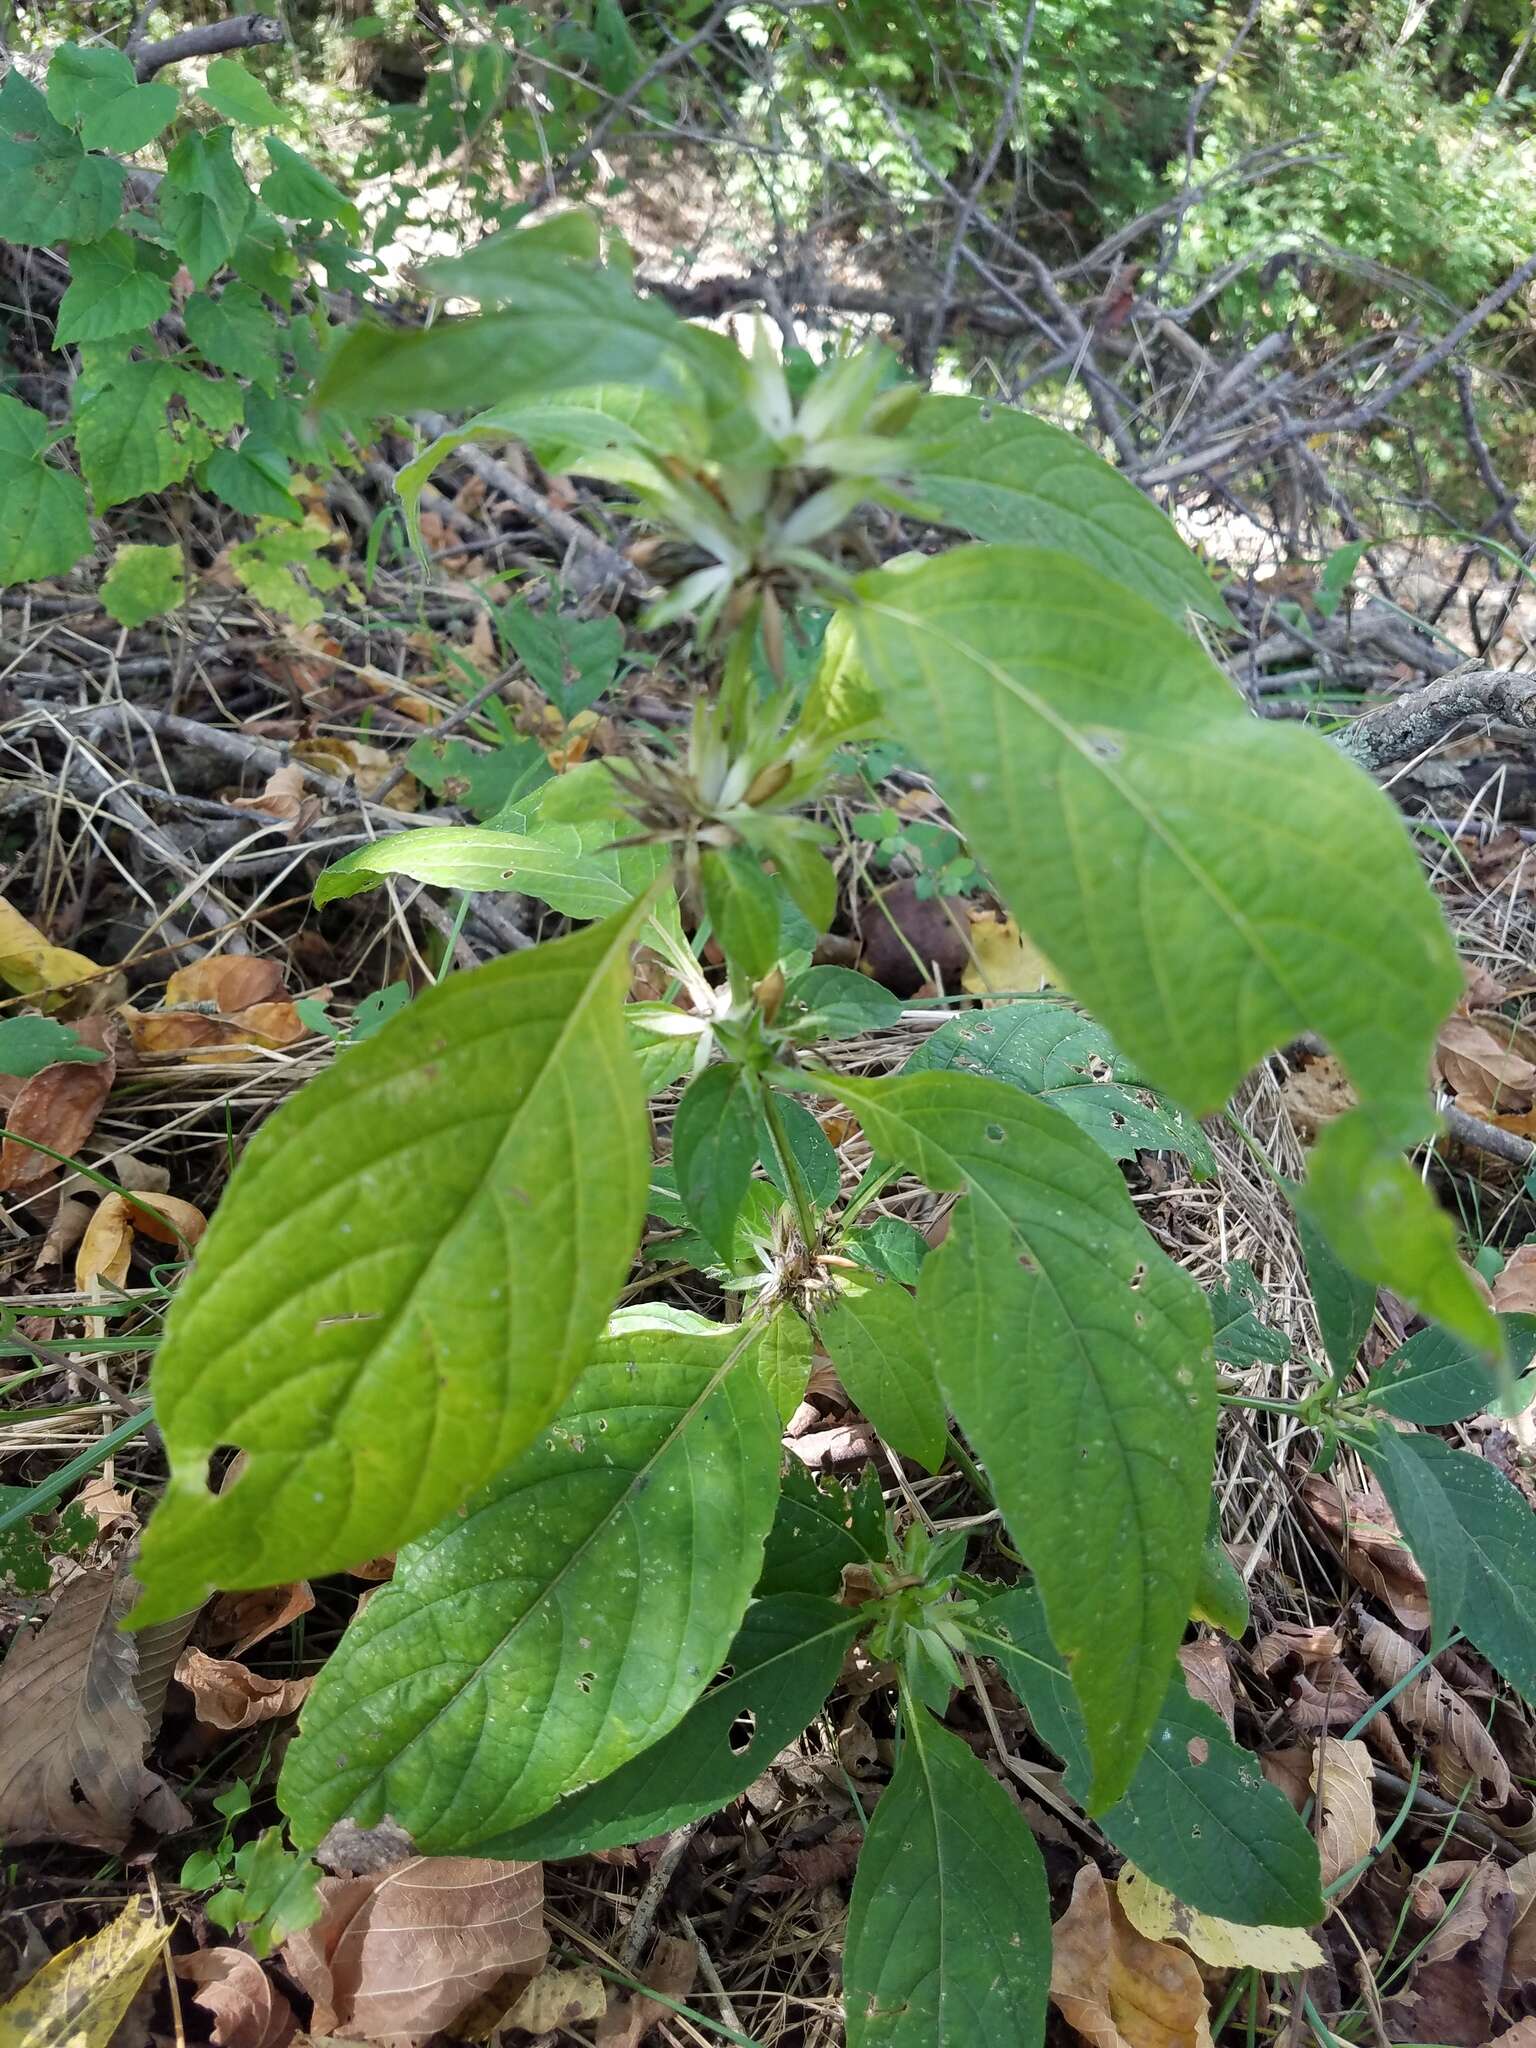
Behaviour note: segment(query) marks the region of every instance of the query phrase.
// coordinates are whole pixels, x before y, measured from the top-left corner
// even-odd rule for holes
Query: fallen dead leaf
[[[106,1056],[95,1062],[65,1062],[46,1067],[22,1083],[5,1116],[5,1137],[0,1146],[0,1189],[19,1195],[35,1193],[52,1184],[60,1169],[58,1163],[26,1140],[48,1145],[52,1151],[75,1156],[90,1134],[113,1086],[116,1071],[115,1048],[116,1034],[103,1018],[86,1018],[75,1028],[81,1041]]]
[[[215,1016],[199,1010],[125,1011],[135,1051],[141,1054],[184,1053],[195,1059],[200,1055],[228,1057],[237,1048],[256,1046],[279,1050],[306,1036],[306,1030],[291,1000],[285,999],[256,1004],[243,1011]]]
[[[291,2007],[254,1955],[232,1947],[214,1947],[175,1958],[176,1975],[195,1986],[192,1999],[211,2016],[213,2048],[288,2048],[297,2028]]]
[[[1466,1704],[1431,1665],[1405,1686],[1393,1701],[1391,1711],[1406,1729],[1434,1748],[1444,1746],[1477,1781],[1478,1803],[1494,1808],[1503,1807],[1511,1794],[1510,1770],[1478,1712]],[[1360,1616],[1360,1645],[1373,1674],[1387,1689],[1397,1684],[1419,1661],[1419,1655],[1407,1641],[1369,1615]]]
[[[52,1010],[60,1007],[64,996],[53,994],[101,972],[98,963],[80,953],[54,945],[4,898],[0,896],[0,981],[23,995],[40,997],[41,1008]]]
[[[190,1251],[199,1242],[207,1228],[207,1219],[202,1210],[190,1202],[161,1193],[146,1192],[133,1195],[127,1204],[135,1231],[156,1241]]]
[[[1369,1854],[1377,1838],[1371,1758],[1367,1746],[1359,1740],[1323,1739],[1316,1746],[1309,1775],[1309,1788],[1318,1801],[1320,1820],[1316,1828],[1324,1891],[1350,1872],[1355,1873],[1334,1897],[1342,1900],[1367,1872],[1356,1868]]]
[[[568,1969],[544,1969],[528,1986],[500,2022],[500,2027],[540,2034],[600,2018],[606,2012],[608,2000],[607,1985],[594,1969],[580,1967]]]
[[[1178,1656],[1190,1695],[1197,1701],[1209,1707],[1224,1721],[1229,1733],[1234,1733],[1235,1705],[1231,1668],[1220,1644],[1213,1638],[1207,1637],[1179,1649]]]
[[[1426,1581],[1403,1541],[1383,1496],[1373,1487],[1361,1492],[1343,1491],[1333,1479],[1311,1473],[1303,1483],[1302,1495],[1311,1510],[1329,1531],[1340,1538],[1345,1567],[1352,1579],[1389,1607],[1401,1626],[1416,1632],[1429,1628],[1430,1607]]]
[[[253,797],[230,797],[230,807],[276,818],[289,825],[288,838],[293,839],[319,816],[323,807],[320,798],[305,794],[305,781],[302,765],[287,761],[269,776],[261,792]]]
[[[227,1649],[229,1656],[237,1658],[270,1635],[314,1608],[315,1598],[309,1583],[303,1581],[266,1589],[218,1596],[206,1611],[207,1640]]]
[[[1114,1890],[1107,1886],[1097,1866],[1089,1862],[1078,1871],[1069,1907],[1053,1926],[1050,1998],[1070,2026],[1094,2048],[1212,2048],[1209,2013],[1199,1969],[1191,1957],[1167,1944],[1144,1937],[1129,1922]]]
[[[389,781],[399,763],[385,749],[336,736],[297,742],[291,750],[294,759],[343,780],[353,780],[361,796],[370,800]],[[408,773],[395,782],[382,799],[384,807],[403,812],[415,811],[420,805],[423,791],[416,777]]]
[[[1117,1879],[1118,1899],[1132,1925],[1150,1941],[1181,1940],[1201,1961],[1221,1970],[1251,1967],[1267,1973],[1282,1973],[1319,1966],[1325,1958],[1311,1935],[1292,1927],[1241,1925],[1198,1912],[1127,1863]]]
[[[174,1677],[192,1696],[197,1720],[204,1725],[227,1731],[245,1729],[297,1712],[314,1683],[312,1677],[275,1680],[259,1676],[237,1660],[214,1658],[194,1646],[184,1651],[176,1665]]]
[[[1514,1897],[1516,1909],[1507,1951],[1504,1988],[1507,1993],[1524,1990],[1536,1980],[1536,1914],[1531,1911],[1536,1902],[1536,1852],[1524,1856],[1504,1873]]]
[[[597,2048],[638,2048],[655,2024],[670,2016],[670,2008],[657,2000],[638,1994],[613,2001],[598,2021],[595,2036]],[[698,1952],[694,1942],[682,1938],[662,1935],[640,1979],[649,1990],[678,2001],[685,2001],[692,1989],[698,1970]]]
[[[1471,1871],[1462,1893],[1429,1938],[1420,1955],[1408,1991],[1389,2002],[1385,2010],[1394,2041],[1444,2044],[1444,2048],[1483,2048],[1490,2038],[1490,2025],[1503,1982],[1509,1939],[1517,1910],[1515,1896],[1497,1862],[1491,1858]]]
[[[970,913],[968,938],[972,955],[961,978],[962,989],[973,995],[1031,992],[1044,985],[1062,986],[1061,978],[1041,949],[1021,933],[1014,918],[987,911]]]
[[[1291,1067],[1280,1083],[1280,1093],[1295,1129],[1304,1142],[1310,1142],[1321,1127],[1356,1106],[1357,1095],[1342,1066],[1332,1055],[1323,1054]]]
[[[0,2040],[9,2048],[108,2048],[138,1990],[169,1938],[172,1927],[161,1920],[146,1897],[132,1899],[121,1914],[97,1932],[71,1945],[45,1963],[0,2010]]]
[[[1282,1624],[1269,1631],[1259,1639],[1252,1653],[1252,1664],[1261,1675],[1270,1676],[1292,1658],[1303,1666],[1326,1662],[1338,1657],[1343,1647],[1342,1639],[1336,1629],[1324,1626],[1306,1627],[1294,1624]]]
[[[255,1004],[268,1002],[280,993],[283,983],[283,969],[280,960],[216,953],[174,971],[166,984],[162,1006],[167,1010],[211,1001],[221,1013],[229,1014],[246,1009]]]
[[[9,1843],[48,1840],[113,1851],[122,1849],[135,1818],[142,1817],[161,1834],[189,1823],[185,1811],[160,1778],[143,1766],[150,1728],[136,1689],[139,1654],[136,1639],[118,1628],[136,1593],[127,1575],[104,1570],[84,1572],[60,1588],[51,1614],[39,1630],[18,1640],[0,1670],[0,1838]]]
[[[1441,1026],[1434,1063],[1438,1076],[1454,1094],[1460,1108],[1476,1116],[1489,1117],[1501,1113],[1523,1113],[1531,1108],[1536,1085],[1536,1066],[1504,1043],[1490,1027],[1455,1013]]]
[[[1492,1305],[1498,1313],[1512,1314],[1517,1313],[1536,1314],[1536,1243],[1516,1247],[1492,1283]]]
[[[536,1973],[547,1955],[541,1865],[462,1858],[411,1858],[371,1875],[320,1880],[323,1915],[314,1925],[290,1936],[283,1949],[284,1969],[315,2003],[310,2032],[411,2045],[451,2026],[462,2011],[512,1973]]]
[[[125,1197],[110,1193],[103,1198],[92,1215],[77,1250],[75,1265],[75,1281],[78,1292],[94,1299],[122,1288],[127,1278],[133,1242],[132,1212]]]

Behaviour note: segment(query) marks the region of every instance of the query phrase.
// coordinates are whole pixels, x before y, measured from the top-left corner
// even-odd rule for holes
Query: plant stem
[[[997,1505],[989,1481],[959,1439],[957,1433],[952,1429],[947,1432],[947,1451],[949,1459],[957,1468],[981,1499],[994,1509]]]
[[[759,1102],[779,1169],[788,1190],[802,1238],[807,1250],[815,1251],[819,1238],[815,1206],[796,1161],[790,1151],[773,1089],[758,1083]]]

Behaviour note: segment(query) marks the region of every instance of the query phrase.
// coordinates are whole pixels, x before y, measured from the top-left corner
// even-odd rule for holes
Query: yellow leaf
[[[101,971],[96,962],[76,952],[53,945],[5,899],[0,897],[0,980],[22,994],[37,995],[95,976]],[[42,1005],[46,1008],[58,1007],[56,1002]]]
[[[1274,1926],[1244,1926],[1197,1912],[1127,1863],[1117,1884],[1118,1899],[1130,1923],[1148,1940],[1180,1939],[1203,1963],[1216,1968],[1254,1968],[1263,1972],[1282,1974],[1323,1964],[1323,1953],[1309,1934],[1294,1928]]]
[[[147,1898],[131,1901],[122,1914],[97,1933],[73,1944],[48,1961],[0,2010],[0,2048],[107,2048],[140,1985],[168,1940],[171,1929],[155,1915]]]
[[[973,957],[962,975],[962,989],[975,996],[999,992],[1016,993],[1033,991],[1043,983],[1061,986],[1060,977],[1048,959],[1020,930],[1013,918],[982,911],[971,915],[969,941]]]

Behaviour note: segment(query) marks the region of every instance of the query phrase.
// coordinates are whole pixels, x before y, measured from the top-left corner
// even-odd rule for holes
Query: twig
[[[1517,1133],[1487,1123],[1452,1105],[1441,1111],[1448,1131],[1462,1143],[1521,1168],[1536,1166],[1536,1144]]]
[[[1476,670],[1469,673],[1443,677],[1407,693],[1356,721],[1336,742],[1342,751],[1371,771],[1434,746],[1465,719],[1483,718],[1522,728],[1536,727],[1536,672]]]
[[[696,1820],[674,1830],[668,1835],[647,1883],[640,1896],[619,1954],[620,1963],[628,1971],[634,1971],[649,1938],[656,1914],[680,1862],[702,1820]]]
[[[288,39],[282,22],[272,17],[258,14],[237,15],[223,21],[190,28],[154,43],[131,42],[127,52],[134,64],[135,74],[140,83],[152,78],[160,69],[195,58],[215,56],[254,47],[281,45]]]

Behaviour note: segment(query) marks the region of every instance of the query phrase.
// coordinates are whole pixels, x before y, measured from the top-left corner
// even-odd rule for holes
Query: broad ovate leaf
[[[631,945],[645,909],[642,904],[579,935],[449,978],[293,1096],[252,1139],[172,1309],[152,1384],[172,1468],[167,1491],[145,1535],[137,1625],[188,1610],[213,1590],[264,1586],[325,1572],[386,1552],[433,1524],[524,1448],[555,1411],[586,1360],[628,1269],[643,1217],[650,1151],[643,1093],[622,1023]],[[225,1445],[246,1453],[245,1469],[219,1493],[209,1463]]]
[[[936,1189],[969,1189],[944,1244],[924,1262],[917,1299],[942,1390],[989,1476],[1009,1528],[1037,1576],[1054,1641],[1065,1659],[1084,1714],[1094,1769],[1087,1799],[1096,1811],[1124,1794],[1162,1703],[1167,1675],[1191,1608],[1206,1528],[1216,1412],[1209,1311],[1199,1287],[1148,1238],[1113,1161],[1063,1114],[1002,1083],[954,1073],[923,1073],[878,1080],[839,1077],[832,1088],[855,1109],[876,1152],[909,1168]]]
[[[892,1448],[936,1473],[945,1455],[947,1415],[935,1376],[932,1348],[911,1293],[895,1281],[868,1273],[850,1276],[817,1312],[817,1331],[849,1395]]]
[[[1222,625],[1230,618],[1210,578],[1163,511],[1079,438],[1023,410],[958,394],[924,397],[907,432],[915,443],[911,474],[914,495],[943,521],[982,540],[1064,550],[1086,564],[1096,577],[1124,586],[1178,620],[1192,611]]]
[[[877,1805],[862,1846],[850,1905],[844,1967],[846,2023],[850,2048],[976,2048],[979,2043],[1037,2043],[1043,2039],[1051,1951],[1048,1898],[1043,1864],[1029,1827],[1015,1802],[967,1745],[916,1706],[906,1716],[902,1750],[894,1775]]]
[[[0,587],[64,573],[89,551],[91,543],[84,489],[77,478],[46,460],[45,451],[52,436],[47,416],[11,397],[0,393]]]
[[[1454,948],[1398,816],[1368,778],[1313,732],[1254,719],[1226,678],[1185,634],[1152,606],[1066,555],[1037,548],[981,546],[860,579],[855,623],[863,662],[904,745],[934,774],[962,829],[1021,923],[1145,1077],[1199,1111],[1218,1109],[1258,1057],[1304,1031],[1320,1032],[1342,1059],[1375,1124],[1414,1139],[1427,1125],[1425,1077],[1439,1025],[1461,989]]]
[[[859,1615],[825,1600],[794,1593],[756,1601],[748,1610],[725,1660],[729,1673],[710,1689],[669,1733],[610,1776],[565,1799],[545,1815],[481,1845],[481,1853],[512,1859],[558,1859],[648,1839],[726,1806],[757,1778],[817,1715],[836,1682],[845,1652],[862,1624]]]
[[[1097,1819],[1113,1846],[1191,1906],[1248,1924],[1314,1925],[1324,1914],[1317,1844],[1282,1792],[1266,1781],[1255,1757],[1235,1744],[1217,1713],[1191,1697],[1176,1665],[1147,1744],[1126,1794]],[[1080,1801],[1088,1788],[1090,1771],[1082,1724],[1060,1656],[1051,1642],[1038,1592],[1024,1584],[987,1601],[969,1635],[977,1648],[993,1658],[1029,1712],[1037,1733],[1066,1763],[1065,1789]]]
[[[1450,1424],[1503,1404],[1501,1383],[1484,1356],[1433,1324],[1418,1332],[1373,1371],[1367,1384],[1372,1403],[1398,1418],[1428,1427]],[[1516,1400],[1522,1407],[1529,1384],[1522,1391],[1521,1383],[1536,1353],[1536,1315],[1508,1314],[1497,1316],[1506,1358],[1516,1382]]]
[[[395,875],[436,886],[474,892],[514,892],[536,898],[561,914],[582,920],[605,916],[623,907],[632,894],[583,851],[581,837],[575,827],[549,827],[535,836],[482,827],[450,826],[401,831],[359,847],[324,871],[315,887],[317,905],[379,886],[386,877]]]
[[[796,1309],[788,1302],[782,1302],[769,1314],[757,1350],[758,1368],[780,1421],[788,1422],[804,1398],[813,1363],[813,1347],[810,1329]]]
[[[388,1813],[425,1852],[449,1854],[498,1840],[634,1758],[679,1723],[724,1662],[760,1569],[778,1487],[779,1423],[750,1357],[756,1334],[676,1311],[652,1310],[619,1315],[557,1417],[505,1472],[399,1558],[395,1578],[370,1601],[320,1675],[284,1767],[279,1796],[300,1844],[311,1844],[344,1815],[370,1826]]]

